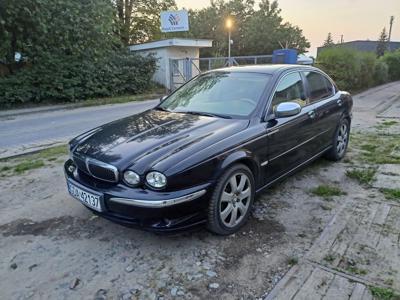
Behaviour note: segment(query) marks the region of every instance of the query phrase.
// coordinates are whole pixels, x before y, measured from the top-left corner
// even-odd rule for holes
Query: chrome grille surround
[[[73,153],[73,160],[76,165],[80,170],[97,179],[108,182],[112,182],[114,183],[119,181],[119,174],[118,169],[114,166],[100,161],[92,158],[86,157],[80,154]]]

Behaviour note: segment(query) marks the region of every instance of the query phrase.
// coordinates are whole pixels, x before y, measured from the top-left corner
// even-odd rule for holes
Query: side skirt
[[[271,186],[275,183],[294,173],[300,168],[314,161],[320,157],[327,151],[331,148],[332,148],[332,145],[331,145],[315,155],[303,162],[298,165],[292,169],[273,180],[268,183],[260,188],[256,190],[256,194],[260,193],[261,192],[267,188]]]

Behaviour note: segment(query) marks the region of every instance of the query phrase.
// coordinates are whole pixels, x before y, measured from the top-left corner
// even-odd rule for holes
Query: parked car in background
[[[351,119],[352,99],[349,93],[340,91],[332,80],[318,68],[296,65],[266,65],[219,69],[201,74],[184,85],[151,110],[103,125],[78,136],[69,142],[70,158],[64,165],[69,193],[95,213],[115,222],[161,232],[181,230],[204,224],[214,233],[224,235],[236,232],[249,218],[255,195],[309,163],[323,155],[334,161],[340,160],[345,154],[348,142]]]

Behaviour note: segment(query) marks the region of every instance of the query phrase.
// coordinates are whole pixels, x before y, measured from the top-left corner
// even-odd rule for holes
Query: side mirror
[[[160,98],[160,103],[164,101],[164,100],[169,96],[165,95],[161,97]]]
[[[282,102],[284,103],[280,103],[276,108],[274,114],[276,118],[281,118],[294,116],[300,113],[302,108],[301,107],[298,103],[294,102]]]

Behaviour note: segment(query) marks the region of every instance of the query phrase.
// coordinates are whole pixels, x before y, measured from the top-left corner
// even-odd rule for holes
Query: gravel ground
[[[258,197],[250,221],[239,233],[228,237],[214,236],[201,227],[196,231],[166,236],[123,227],[93,215],[79,203],[68,196],[61,164],[67,157],[62,157],[40,168],[17,175],[2,177],[0,181],[0,235],[0,299],[208,299],[262,299],[298,259],[304,255],[341,205],[347,202],[352,195],[368,198],[370,190],[356,184],[345,175],[348,165],[345,161],[340,163],[331,163],[321,159]],[[346,194],[327,198],[316,196],[309,191],[322,184],[340,187]],[[360,130],[366,127],[368,117],[366,113],[360,119],[356,127]]]
[[[323,160],[318,161],[305,170],[257,198],[251,221],[238,233],[229,237],[214,236],[202,228],[196,231],[169,236],[155,234],[123,227],[94,216],[79,203],[67,195],[60,159],[49,166],[30,171],[23,175],[2,178],[0,185],[2,196],[0,200],[1,219],[0,224],[0,289],[4,299],[168,299],[176,297],[188,299],[203,299],[209,297],[224,299],[240,298],[251,299],[261,297],[271,289],[298,258],[302,256],[334,213],[337,206],[344,198],[336,197],[330,201],[312,195],[308,190],[322,183],[340,183],[347,187],[344,168],[341,164],[333,165]]]

